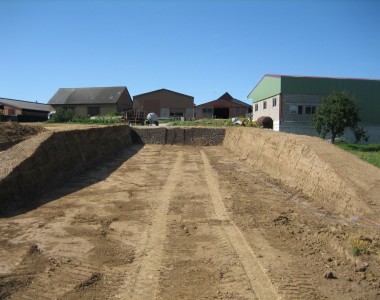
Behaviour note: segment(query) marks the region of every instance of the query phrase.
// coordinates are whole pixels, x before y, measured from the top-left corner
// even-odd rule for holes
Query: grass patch
[[[198,119],[200,120],[188,121],[170,121],[166,124],[169,126],[199,126],[214,127],[218,127],[225,126],[226,120],[222,119]]]
[[[349,243],[351,248],[351,251],[354,256],[359,256],[363,254],[369,254],[369,250],[371,246],[371,243],[365,240],[355,237],[349,239]]]
[[[167,122],[168,127],[169,126],[190,126],[194,127],[198,126],[203,127],[212,127],[233,126],[240,126],[233,123],[231,118],[227,119],[217,119],[209,118],[207,119],[199,119],[191,121],[171,121]],[[257,127],[256,123],[251,121],[250,119],[242,117],[238,117],[239,120],[244,122],[244,126],[249,127]]]
[[[380,168],[380,144],[358,145],[360,144],[350,144],[342,142],[336,143],[336,145],[342,149],[351,153],[355,155],[361,159],[379,168]]]

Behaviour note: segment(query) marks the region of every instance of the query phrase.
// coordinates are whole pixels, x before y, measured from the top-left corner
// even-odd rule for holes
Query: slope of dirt
[[[314,202],[300,197],[223,147],[197,147],[154,145],[133,145],[125,149],[112,159],[80,175],[63,187],[55,189],[38,198],[39,206],[34,210],[0,220],[0,298],[13,299],[378,299],[380,295],[379,241],[380,233],[377,226],[362,226],[316,206]],[[369,245],[368,253],[353,257],[348,241],[352,236]]]
[[[34,197],[32,209],[10,211],[0,219],[0,299],[380,299],[380,277],[379,170],[318,139],[253,129],[226,128],[223,147],[184,146],[186,137],[198,142],[214,132],[203,129],[195,134],[182,130],[163,131],[145,130],[143,140],[158,139],[160,145],[133,145],[130,129],[127,125],[83,130],[43,132],[15,146],[0,154],[0,201],[2,206],[24,206]],[[220,140],[222,133],[217,131],[214,141]]]
[[[380,225],[380,173],[379,169],[336,147],[317,138],[250,128],[228,128],[224,139],[223,146],[235,153],[238,157],[248,165],[259,169],[288,187],[293,191],[314,200],[316,205],[325,208],[330,211],[344,216],[348,218],[359,219],[362,223]]]
[[[17,208],[32,204],[32,200],[44,191],[55,186],[64,184],[67,180],[100,162],[100,160],[108,159],[123,148],[132,143],[129,126],[109,126],[102,128],[93,128],[85,130],[77,130],[53,132],[49,131],[41,133],[28,139],[14,146],[6,151],[0,153],[0,210],[2,211],[10,207]]]
[[[0,151],[5,150],[14,145],[24,140],[45,130],[42,126],[36,125],[23,125],[16,122],[0,122]]]

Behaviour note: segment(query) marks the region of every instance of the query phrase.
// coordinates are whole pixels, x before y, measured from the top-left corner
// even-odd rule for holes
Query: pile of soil
[[[0,151],[3,151],[16,144],[30,137],[39,133],[40,132],[45,131],[45,128],[37,125],[22,125],[16,122],[5,122],[0,124]]]

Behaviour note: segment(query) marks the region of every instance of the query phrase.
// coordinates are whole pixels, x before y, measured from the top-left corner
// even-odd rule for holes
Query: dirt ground
[[[26,211],[14,211],[0,218],[0,299],[380,299],[380,226],[375,223],[362,224],[353,219],[346,219],[325,210],[311,200],[299,198],[258,170],[253,169],[222,147],[194,147],[154,145],[134,146],[124,150],[116,157],[84,173],[61,188],[53,190],[38,199],[38,203]],[[364,253],[356,257],[351,251],[355,249]]]
[[[0,122],[0,152],[19,142],[29,137],[45,130],[42,126],[36,124],[30,125],[22,125],[16,122]]]

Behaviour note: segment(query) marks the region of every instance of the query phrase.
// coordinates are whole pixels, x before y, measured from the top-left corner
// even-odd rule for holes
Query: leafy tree
[[[322,138],[325,138],[328,133],[331,133],[331,140],[334,145],[335,139],[343,135],[345,128],[351,128],[355,136],[356,142],[360,141],[361,139],[368,140],[368,136],[362,127],[359,127],[358,123],[360,122],[359,111],[356,99],[344,91],[334,91],[329,95],[322,99],[321,105],[317,107],[312,123],[313,127],[315,128]]]

